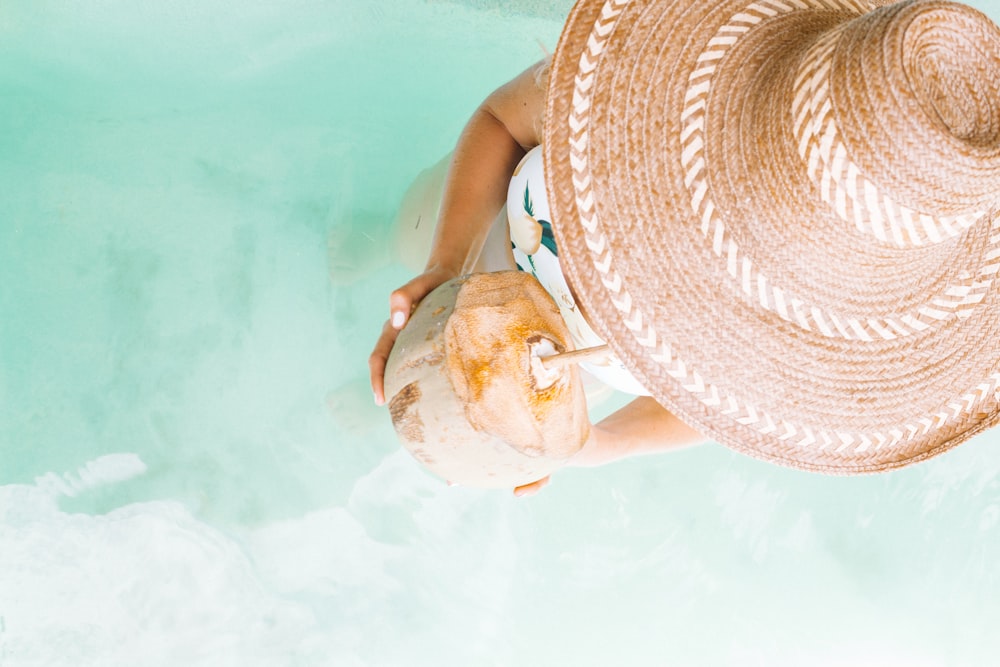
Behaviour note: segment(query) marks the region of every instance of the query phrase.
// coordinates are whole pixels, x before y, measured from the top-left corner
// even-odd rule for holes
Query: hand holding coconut
[[[540,62],[494,92],[473,115],[460,139],[448,169],[440,211],[403,211],[401,223],[416,226],[420,220],[437,218],[428,262],[422,274],[390,293],[390,312],[368,362],[375,402],[380,405],[392,400],[393,394],[386,391],[386,365],[401,331],[424,298],[435,289],[462,274],[515,269],[505,215],[500,215],[512,172],[527,150],[541,143],[539,132],[544,105],[544,86],[539,86],[539,75],[547,65]],[[533,494],[548,483],[550,472],[561,465],[595,466],[640,453],[664,451],[703,441],[701,437],[651,399],[639,398],[591,428],[582,442],[575,441],[549,458],[545,466],[535,468],[536,479],[519,478],[512,483],[516,496]],[[430,224],[420,228],[431,232]]]
[[[385,365],[398,335],[407,322],[411,313],[424,297],[440,285],[456,276],[452,271],[435,267],[426,271],[391,293],[390,298],[390,317],[383,326],[383,330],[369,359],[370,378],[376,405],[385,405],[384,383]]]

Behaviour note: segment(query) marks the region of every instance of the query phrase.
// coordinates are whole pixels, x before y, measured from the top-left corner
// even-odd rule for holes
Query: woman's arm
[[[477,108],[461,135],[453,155],[446,180],[432,247],[424,272],[390,294],[390,316],[369,359],[370,380],[376,403],[384,404],[384,376],[385,364],[399,331],[403,328],[413,308],[433,289],[450,279],[471,271],[480,255],[491,225],[505,203],[508,184],[514,169],[527,150],[539,144],[545,98],[545,85],[538,81],[537,73],[544,63],[538,63],[496,90]]]
[[[705,438],[649,397],[639,397],[591,427],[590,437],[583,447],[566,465],[572,466],[593,467],[636,455],[662,453],[705,442]],[[518,487],[514,491],[515,495],[522,496],[534,494],[551,481],[547,477],[530,484]]]
[[[707,441],[702,435],[688,426],[650,397],[639,397],[593,426],[590,437],[584,447],[569,463],[574,466],[597,466],[631,456],[667,452]]]
[[[492,93],[477,109],[461,134],[453,154],[445,184],[439,216],[427,268],[444,267],[460,275],[473,269],[491,225],[506,201],[509,182],[515,168],[526,152],[541,142],[539,134],[545,99],[545,90],[536,80],[535,74],[540,65],[535,65]]]

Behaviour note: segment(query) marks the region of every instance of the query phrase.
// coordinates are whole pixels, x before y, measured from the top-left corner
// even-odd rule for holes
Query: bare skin
[[[506,200],[507,187],[515,167],[527,151],[540,144],[546,91],[535,80],[540,64],[530,68],[496,90],[476,110],[460,136],[448,171],[430,255],[422,273],[392,292],[389,299],[390,315],[369,358],[370,378],[376,404],[384,405],[384,373],[387,358],[399,332],[418,303],[435,288],[450,279],[481,268],[487,238],[494,242],[504,243],[499,234],[488,234]],[[596,466],[639,454],[666,452],[702,442],[704,438],[650,398],[641,396],[593,426],[587,443],[568,465]],[[533,494],[549,483],[547,478],[516,488],[514,494],[520,496]],[[499,248],[486,248],[494,257],[509,253],[509,245]]]

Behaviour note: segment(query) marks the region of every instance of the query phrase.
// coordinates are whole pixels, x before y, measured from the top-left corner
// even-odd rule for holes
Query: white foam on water
[[[50,489],[26,485],[0,486],[0,663],[7,667],[35,665],[226,665],[327,664],[332,655],[338,657],[338,664],[361,664],[337,646],[336,632],[323,631],[310,606],[267,590],[261,583],[249,556],[234,538],[194,518],[184,506],[169,501],[132,504],[99,517],[61,512]]]
[[[910,665],[925,667],[975,662],[948,659],[933,637],[918,639],[905,630],[909,617],[888,615],[906,601],[908,580],[883,572],[883,542],[872,542],[871,577],[860,580],[840,546],[831,543],[831,519],[819,511],[783,508],[796,493],[744,472],[723,469],[706,476],[707,505],[684,507],[682,490],[675,505],[648,499],[649,491],[628,489],[640,478],[637,465],[559,476],[561,489],[525,502],[500,493],[449,487],[423,472],[404,450],[395,450],[357,480],[345,504],[248,527],[221,531],[174,501],[133,503],[98,517],[61,511],[62,492],[45,480],[59,479],[80,493],[86,479],[93,489],[142,472],[141,460],[131,455],[104,456],[81,467],[85,474],[40,476],[41,484],[0,486],[0,666],[13,667],[40,665],[333,665],[518,664],[559,664],[560,655],[579,665],[604,664],[617,654],[624,664],[654,665],[657,651],[675,664],[738,665]],[[938,567],[925,571],[935,589],[951,579]],[[990,503],[983,520],[995,520],[996,508]],[[669,466],[663,462],[656,477],[668,479]],[[762,587],[774,591],[776,599],[761,598]],[[601,634],[578,631],[601,626]],[[885,519],[875,506],[874,522]]]
[[[405,662],[414,651],[429,657],[462,625],[470,638],[461,652],[484,659],[503,638],[503,610],[511,608],[510,591],[516,578],[517,546],[504,513],[497,515],[496,495],[473,490],[453,490],[422,472],[404,450],[389,455],[357,482],[348,507],[327,508],[228,534],[197,518],[182,504],[170,501],[133,503],[98,517],[60,510],[58,499],[143,474],[145,467],[136,455],[119,454],[96,458],[74,474],[46,473],[33,485],[0,485],[0,666],[15,667],[34,665],[317,665],[424,664],[423,657]],[[469,532],[467,517],[485,508],[497,520],[475,527],[464,545],[448,544],[456,533]],[[421,575],[432,582],[453,579],[456,585],[443,600],[438,589],[412,587]],[[417,609],[434,628],[409,620]],[[489,537],[491,551],[481,554],[482,533]],[[379,636],[395,636],[397,643],[376,641]],[[470,605],[490,613],[468,614]]]
[[[137,454],[129,453],[117,453],[103,456],[88,462],[76,471],[75,475],[70,473],[59,475],[50,472],[35,479],[35,486],[52,494],[73,497],[82,492],[138,477],[146,472],[147,468]]]

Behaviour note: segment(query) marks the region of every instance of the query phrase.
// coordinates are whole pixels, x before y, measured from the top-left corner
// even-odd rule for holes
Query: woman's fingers
[[[427,287],[426,274],[421,274],[390,294],[390,320],[392,327],[398,331],[404,327],[413,309],[434,287]]]
[[[438,269],[431,269],[421,274],[390,294],[390,322],[397,331],[402,329],[408,320],[411,313],[416,306],[426,295],[445,282],[454,277],[454,273]]]
[[[370,379],[376,405],[381,405],[385,404],[384,387],[384,375],[386,363],[396,339],[408,320],[410,314],[414,307],[430,290],[425,289],[421,275],[390,294],[390,319],[385,322],[378,340],[369,358]]]
[[[514,495],[518,497],[523,497],[533,495],[539,492],[543,488],[550,483],[551,479],[549,475],[530,484],[519,486],[514,489]]]
[[[384,387],[384,375],[386,362],[399,333],[407,323],[411,313],[423,298],[437,287],[453,277],[453,273],[439,269],[429,269],[390,294],[390,317],[383,326],[380,336],[369,358],[370,379],[376,405],[385,404]]]
[[[401,330],[405,325],[408,319],[414,303],[423,297],[415,298],[412,294],[413,289],[407,289],[411,286],[409,282],[407,285],[391,293],[390,298],[390,325],[397,331]]]
[[[369,358],[370,379],[376,405],[384,405],[385,401],[384,390],[384,375],[387,359],[399,332],[393,327],[392,322],[387,320],[383,326],[382,332]]]

